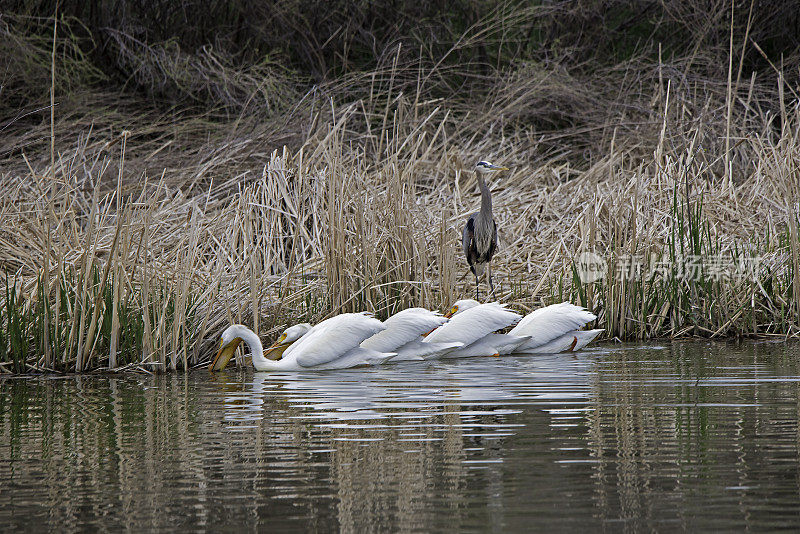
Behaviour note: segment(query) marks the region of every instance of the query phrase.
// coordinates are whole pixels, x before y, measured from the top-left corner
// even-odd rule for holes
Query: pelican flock
[[[213,371],[225,369],[242,340],[249,347],[254,367],[259,371],[286,370],[338,369],[389,362],[519,354],[545,354],[580,350],[597,337],[602,329],[582,330],[585,325],[596,319],[595,315],[584,308],[565,302],[537,309],[524,317],[496,302],[482,303],[472,299],[456,301],[447,314],[443,315],[423,308],[412,308],[401,311],[382,322],[367,313],[346,313],[325,320],[314,326],[307,323],[297,324],[285,330],[276,342],[265,350],[257,334],[243,325],[232,325],[222,333],[219,349],[209,368]],[[498,244],[496,223],[493,217],[491,194],[483,176],[510,169],[483,160],[476,164],[475,171],[481,196],[481,210],[469,216],[462,232],[462,248],[476,283],[476,300],[479,296],[478,282],[485,272],[490,292],[495,295],[490,263]],[[509,327],[508,333],[497,333]]]
[[[231,325],[222,333],[218,351],[209,368],[213,372],[225,369],[242,341],[249,348],[254,368],[259,371],[327,370],[381,364],[389,362],[519,354],[546,354],[578,351],[601,334],[602,329],[580,330],[597,317],[593,313],[567,302],[551,305],[534,311],[524,317],[496,302],[482,304],[472,299],[465,299],[455,303],[447,314],[443,315],[423,308],[409,308],[381,321],[366,313],[345,313],[325,320],[314,326],[304,322],[287,328],[272,346],[265,350],[259,336],[242,324]],[[508,333],[495,333],[512,326]]]

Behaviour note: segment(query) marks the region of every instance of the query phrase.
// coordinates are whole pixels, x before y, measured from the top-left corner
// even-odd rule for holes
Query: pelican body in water
[[[427,343],[435,343],[461,341],[466,346],[445,353],[441,357],[452,358],[475,356],[496,356],[509,347],[514,348],[528,339],[504,334],[492,334],[498,330],[513,325],[521,319],[520,315],[495,302],[482,304],[472,299],[464,299],[454,304],[447,316],[451,317],[450,321],[444,324],[432,332],[423,340]]]
[[[496,303],[481,304],[471,299],[464,299],[455,303],[447,315],[452,317],[450,322],[441,327],[442,333],[450,329],[450,335],[471,341],[463,348],[449,352],[443,357],[455,357],[516,354],[543,354],[576,351],[584,347],[601,333],[603,329],[579,330],[585,325],[596,318],[594,314],[580,307],[567,302],[551,305],[534,311],[523,318]],[[506,334],[492,333],[515,323],[517,324]],[[465,337],[465,332],[472,332],[476,334],[469,338]]]
[[[584,347],[602,333],[603,329],[580,330],[588,323],[596,319],[596,315],[583,308],[567,302],[563,302],[538,309],[525,316],[508,334],[512,335],[529,337],[527,341],[516,347],[514,352],[521,353],[554,353],[568,351],[576,351]]]
[[[316,370],[341,369],[365,365],[379,364],[393,357],[396,353],[386,353],[358,346],[363,341],[386,328],[379,320],[365,313],[345,313],[326,320],[308,329],[305,324],[287,329],[273,348],[286,343],[279,361],[265,357],[262,342],[253,331],[242,325],[232,325],[223,332],[218,353],[209,368],[213,371],[224,369],[232,357],[239,344],[244,341],[251,351],[253,366],[259,371]],[[291,337],[295,339],[286,344]]]
[[[411,308],[399,312],[383,322],[383,329],[362,342],[359,347],[385,353],[396,353],[388,361],[422,360],[439,356],[449,351],[462,347],[462,342],[422,343],[423,336],[449,320],[449,318],[438,313],[422,308]],[[275,359],[280,358],[283,352],[312,329],[311,325],[306,322],[287,328],[274,345],[268,348],[266,353],[268,358]]]
[[[476,300],[479,300],[479,285],[478,278],[486,272],[489,286],[492,294],[494,294],[494,290],[491,272],[490,262],[497,248],[497,226],[493,218],[491,193],[484,180],[484,175],[498,171],[509,170],[505,167],[497,166],[487,161],[479,161],[475,168],[478,186],[481,194],[481,207],[479,212],[469,216],[462,232],[462,245],[463,251],[471,270],[475,277],[476,289]]]
[[[423,336],[447,322],[449,318],[424,308],[411,308],[401,311],[390,317],[383,322],[385,329],[362,342],[361,347],[367,348],[383,352],[394,352],[398,354],[388,361],[420,360],[439,357],[451,351],[463,347],[464,343],[460,341],[450,341],[438,343],[423,341]]]
[[[249,346],[254,367],[259,371],[280,370],[342,369],[363,365],[373,365],[388,361],[419,360],[441,357],[495,356],[514,353],[553,353],[579,350],[596,338],[603,330],[579,330],[597,317],[591,312],[567,302],[544,307],[523,317],[495,302],[482,304],[470,298],[455,303],[447,315],[443,316],[422,308],[412,308],[399,312],[382,323],[367,313],[347,313],[326,320],[313,327],[305,322],[286,329],[276,342],[265,353],[259,337],[244,325],[232,325],[223,332],[218,353],[209,368],[213,371],[225,369],[242,340]],[[515,324],[507,335],[494,332]]]

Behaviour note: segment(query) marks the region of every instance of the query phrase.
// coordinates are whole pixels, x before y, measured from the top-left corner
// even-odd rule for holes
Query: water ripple
[[[0,501],[0,520],[8,529],[107,530],[231,530],[468,531],[528,529],[532,516],[540,528],[577,531],[623,528],[633,530],[725,530],[800,529],[798,510],[798,410],[800,386],[800,352],[796,346],[771,343],[700,343],[600,347],[580,354],[425,362],[332,372],[267,374],[244,371],[146,377],[75,377],[0,381],[0,474],[6,499]]]

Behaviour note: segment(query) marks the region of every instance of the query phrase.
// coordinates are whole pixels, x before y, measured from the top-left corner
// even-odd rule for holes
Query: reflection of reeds
[[[697,506],[697,499],[724,507],[725,498],[739,504],[730,506],[732,524],[748,526],[773,519],[751,512],[761,500],[774,498],[775,488],[766,489],[772,463],[785,453],[794,458],[796,447],[795,435],[786,436],[781,429],[795,425],[797,417],[797,384],[789,380],[762,381],[763,376],[792,377],[798,372],[798,365],[792,349],[780,344],[747,343],[734,346],[729,343],[675,342],[655,356],[633,357],[624,353],[610,356],[605,365],[598,366],[592,396],[595,409],[587,418],[586,446],[597,463],[592,463],[595,507],[601,519],[626,519],[634,531],[649,528],[671,515],[685,530],[697,530],[717,518],[685,512]],[[752,486],[746,495],[730,497],[730,486]],[[764,455],[765,445],[771,454]]]
[[[316,520],[351,530],[479,529],[495,519],[511,527],[528,521],[535,505],[540,524],[581,525],[625,519],[639,529],[678,520],[689,529],[719,520],[717,516],[691,512],[708,505],[723,506],[737,524],[755,525],[787,519],[772,508],[793,514],[794,463],[796,452],[798,358],[785,344],[677,343],[658,351],[610,352],[575,367],[573,357],[540,360],[544,365],[486,377],[477,370],[458,379],[449,368],[427,372],[424,384],[398,371],[364,380],[362,375],[313,377],[219,374],[212,377],[173,374],[153,377],[74,377],[64,380],[7,380],[0,382],[0,431],[10,480],[20,498],[0,511],[9,524],[125,523],[132,530],[175,526],[176,516],[162,511],[185,506],[181,526],[256,525],[288,515],[298,521]],[[472,469],[466,460],[504,460]],[[749,486],[743,493],[731,493],[730,486]]]
[[[106,94],[96,84],[112,82],[90,58],[77,21],[63,20],[54,39],[51,25],[13,16],[0,22],[0,49],[11,64],[0,109],[14,118],[3,122],[0,243],[7,290],[1,297],[0,368],[7,370],[72,370],[139,365],[148,370],[187,368],[206,358],[219,328],[233,320],[249,322],[264,336],[298,320],[315,322],[333,313],[367,309],[384,316],[411,305],[439,308],[473,291],[458,247],[460,224],[478,205],[472,165],[485,156],[514,168],[492,184],[501,245],[496,257],[497,297],[523,310],[557,299],[574,299],[598,312],[609,335],[625,338],[690,335],[797,334],[800,302],[800,262],[797,203],[798,113],[796,96],[778,71],[751,77],[748,83],[721,82],[712,48],[665,60],[653,48],[589,68],[570,65],[572,50],[554,66],[493,41],[507,35],[530,36],[530,28],[580,17],[579,12],[556,8],[509,11],[500,9],[468,27],[455,43],[416,50],[394,43],[365,71],[350,71],[307,92],[307,79],[267,61],[246,66],[225,52],[205,47],[192,55],[176,43],[144,43],[116,28],[107,37],[118,68],[149,97],[172,95],[179,106],[169,114],[133,93]],[[738,260],[757,255],[765,259],[754,278],[686,281],[671,271],[664,278],[606,279],[583,285],[574,275],[572,258],[587,249],[605,257],[612,272],[626,254],[674,262],[689,254]],[[58,104],[41,123],[17,111],[40,98],[32,88],[52,89]],[[497,66],[461,61],[487,52],[486,42],[497,54]],[[693,32],[689,8],[674,6],[670,12]]]

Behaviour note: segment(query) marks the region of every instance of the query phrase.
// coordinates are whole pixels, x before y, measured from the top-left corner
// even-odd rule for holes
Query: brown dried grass
[[[122,97],[84,88],[66,93],[55,109],[53,128],[14,117],[4,122],[0,161],[1,261],[7,282],[22,296],[19,313],[30,318],[27,333],[32,349],[16,348],[25,369],[79,370],[135,365],[148,369],[191,367],[206,359],[219,331],[232,321],[250,323],[265,337],[296,321],[318,321],[335,313],[366,309],[383,316],[412,305],[440,308],[473,293],[472,281],[459,250],[461,224],[479,204],[472,166],[481,158],[513,167],[491,184],[501,243],[494,265],[498,299],[523,311],[560,299],[573,299],[597,311],[610,336],[625,338],[688,335],[797,334],[800,299],[797,226],[800,117],[796,92],[779,71],[732,82],[697,75],[699,65],[714,62],[699,50],[691,57],[654,62],[638,56],[592,74],[529,62],[493,72],[481,97],[437,97],[453,65],[406,62],[399,46],[379,67],[271,101],[271,93],[291,84],[282,74],[270,80],[270,71],[242,71],[207,57],[201,62],[144,48],[139,61],[173,72],[201,68],[204,76],[177,85],[221,101],[225,112],[161,111],[136,97]],[[697,284],[674,280],[634,285],[613,278],[582,285],[573,275],[573,258],[589,249],[607,257],[611,268],[626,254],[667,257],[670,247],[693,243],[701,235],[700,254],[739,257],[745,252],[764,256],[767,267],[755,280]],[[38,335],[36,319],[43,317],[52,325]]]

